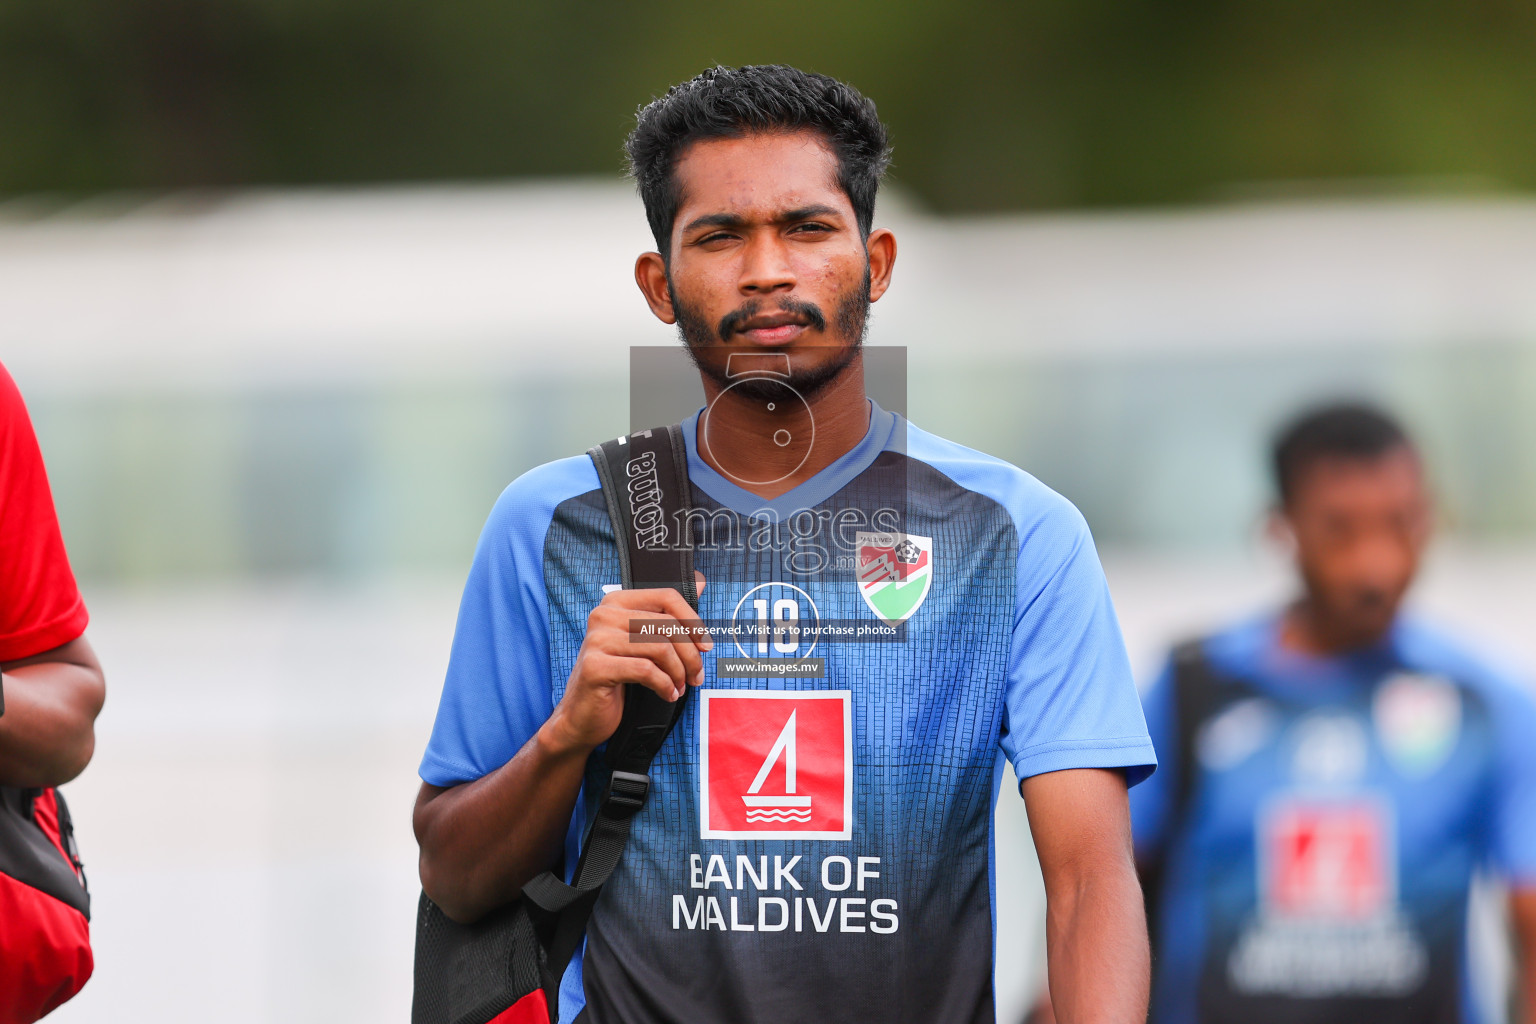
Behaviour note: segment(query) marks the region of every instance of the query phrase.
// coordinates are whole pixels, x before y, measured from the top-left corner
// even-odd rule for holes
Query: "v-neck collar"
[[[831,464],[791,490],[771,500],[760,497],[736,484],[707,464],[697,451],[697,427],[702,408],[682,423],[692,484],[726,507],[746,517],[768,517],[782,521],[797,511],[815,507],[829,498],[864,471],[889,444],[896,432],[899,416],[882,409],[873,399],[867,399],[869,406],[869,423],[864,437]]]
[[[1402,662],[1400,651],[1400,621],[1395,621],[1385,637],[1370,646],[1334,654],[1312,654],[1287,647],[1282,639],[1285,612],[1273,613],[1260,623],[1262,660],[1266,675],[1288,688],[1304,694],[1331,693],[1350,690],[1358,686],[1361,679],[1375,676]]]

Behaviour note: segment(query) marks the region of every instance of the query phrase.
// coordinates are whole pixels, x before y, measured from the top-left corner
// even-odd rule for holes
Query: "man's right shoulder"
[[[600,482],[590,457],[584,454],[543,464],[524,473],[509,484],[497,499],[486,524],[486,533],[519,536],[533,535],[542,536],[548,529],[557,508],[568,500],[600,489]]]
[[[1169,668],[1184,660],[1201,657],[1215,669],[1245,675],[1253,670],[1255,665],[1262,661],[1275,616],[1274,612],[1265,610],[1223,624],[1212,630],[1186,638],[1171,648],[1167,662]]]

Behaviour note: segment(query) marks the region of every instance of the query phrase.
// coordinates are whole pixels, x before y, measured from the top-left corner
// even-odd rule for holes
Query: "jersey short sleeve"
[[[40,450],[22,396],[6,370],[0,365],[0,661],[13,661],[54,649],[81,636],[89,617],[66,555]]]
[[[1177,774],[1186,769],[1176,764],[1178,743],[1174,693],[1174,671],[1170,660],[1143,695],[1143,710],[1150,737],[1158,755],[1158,771],[1131,792],[1130,803],[1135,848],[1138,859],[1148,858],[1155,854],[1166,839],[1173,796],[1172,791]]]
[[[436,786],[450,786],[481,777],[506,763],[534,734],[552,712],[548,602],[544,580],[544,544],[556,507],[567,498],[599,487],[591,459],[583,456],[541,466],[514,481],[498,499],[482,532],[462,598],[439,709],[420,769],[421,779]]]
[[[1494,722],[1498,745],[1489,850],[1491,866],[1511,884],[1522,886],[1536,886],[1536,742],[1536,703],[1528,692],[1510,683],[1488,693],[1494,704]]]
[[[1106,581],[1086,522],[1070,503],[1035,483],[1037,508],[1017,517],[1020,537],[1015,610],[1007,687],[1007,732],[1002,744],[1020,779],[1051,771],[1093,767],[1126,769],[1128,784],[1134,785],[1151,774],[1156,762]]]

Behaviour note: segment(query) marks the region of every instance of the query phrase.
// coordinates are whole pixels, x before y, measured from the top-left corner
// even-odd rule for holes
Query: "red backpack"
[[[0,1024],[31,1024],[78,993],[94,970],[89,937],[89,896],[75,844],[71,819],[64,798],[54,789],[0,787]]]

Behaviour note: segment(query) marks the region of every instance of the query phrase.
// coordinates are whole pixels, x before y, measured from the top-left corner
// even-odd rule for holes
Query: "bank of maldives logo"
[[[1277,799],[1259,819],[1259,883],[1265,911],[1289,919],[1356,921],[1378,917],[1396,901],[1396,854],[1390,810],[1384,800],[1363,797],[1339,800]]]
[[[890,534],[858,532],[857,537],[857,580],[860,593],[875,615],[891,626],[898,625],[916,612],[928,595],[933,577],[933,538],[900,533]]]
[[[701,838],[708,839],[749,839],[782,838],[844,840],[852,838],[852,780],[851,691],[755,691],[701,690],[699,696]]]

